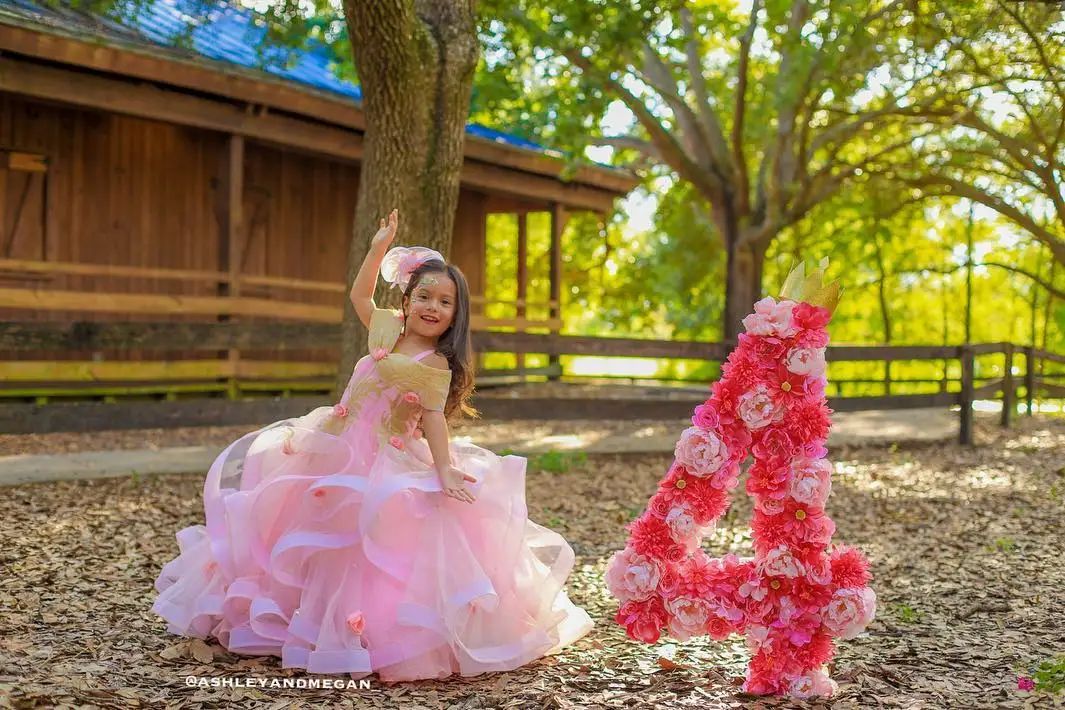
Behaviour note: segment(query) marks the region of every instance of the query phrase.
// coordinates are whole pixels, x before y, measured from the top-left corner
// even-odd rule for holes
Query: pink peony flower
[[[348,415],[349,411],[348,407],[343,403],[338,403],[333,406],[333,412],[335,416],[341,417],[345,417]]]
[[[691,506],[687,503],[683,503],[670,510],[665,519],[665,523],[669,526],[675,541],[689,551],[697,549],[703,536],[710,528],[704,528],[698,524]]]
[[[872,589],[865,587],[859,589],[851,588],[843,588],[836,591],[831,600],[822,611],[822,616],[825,626],[835,635],[842,639],[850,639],[856,637],[874,618],[876,606],[876,596]]]
[[[615,617],[615,622],[626,627],[627,635],[634,640],[646,643],[654,643],[659,640],[661,629],[667,625],[668,616],[661,598],[655,595],[644,601],[629,600],[622,605]]]
[[[707,432],[713,432],[718,428],[720,421],[717,411],[711,404],[704,404],[696,407],[691,421],[693,425]]]
[[[420,396],[417,392],[411,391],[404,394],[403,399],[406,402],[415,405],[419,405],[421,400],[420,401]]]
[[[377,348],[372,351],[371,355],[374,360],[379,362],[389,355],[387,350],[383,348]]]
[[[402,438],[398,436],[393,436],[389,438],[389,444],[393,447],[398,450],[403,450],[404,446]]]
[[[665,602],[665,608],[669,613],[668,628],[670,635],[678,640],[684,641],[696,636],[706,633],[706,628],[710,615],[709,608],[705,600],[682,597],[678,597]]]
[[[364,632],[365,626],[365,620],[361,611],[356,611],[346,617],[346,623],[353,633],[360,635]]]
[[[785,504],[783,500],[765,496],[756,496],[755,508],[766,515],[772,516],[783,512],[785,508]]]
[[[763,431],[751,449],[751,452],[755,458],[764,461],[775,462],[785,467],[786,472],[790,475],[790,470],[785,463],[792,460],[796,454],[799,447],[784,428],[774,428]]]
[[[780,419],[783,414],[783,409],[771,396],[765,384],[758,384],[751,390],[740,396],[737,406],[737,412],[746,425],[748,429],[755,430],[761,429]]]
[[[608,589],[615,598],[624,603],[631,600],[641,601],[648,598],[655,592],[660,580],[660,572],[657,564],[643,555],[637,553],[629,546],[623,550],[614,553],[608,564],[605,578]]]
[[[679,595],[682,581],[676,565],[665,563],[660,563],[659,568],[661,572],[657,589],[658,593],[665,599],[670,599]]]
[[[1020,676],[1018,679],[1018,685],[1017,683],[1018,690],[1024,691],[1028,692],[1034,690],[1035,686],[1034,679],[1026,676]]]
[[[823,508],[831,490],[831,482],[832,468],[831,464],[823,459],[813,460],[800,458],[793,461],[791,465],[791,478],[789,484],[789,495],[800,503],[819,508]]]
[[[825,375],[826,367],[825,352],[819,348],[795,348],[788,353],[785,363],[787,370],[795,374],[818,379]]]
[[[822,670],[814,670],[791,679],[788,689],[788,694],[792,697],[800,699],[807,699],[819,697],[828,697],[834,694],[838,688],[836,683]]]
[[[690,427],[682,433],[675,447],[675,457],[689,472],[696,476],[706,476],[714,473],[723,466],[728,459],[728,451],[723,443],[715,434],[696,427]]]
[[[790,578],[797,577],[804,572],[802,565],[787,547],[781,546],[768,551],[764,557],[758,564],[759,572],[766,576],[782,576]]]
[[[792,319],[795,302],[785,300],[778,303],[771,296],[758,301],[755,305],[755,311],[743,319],[743,324],[747,332],[756,335],[777,335],[781,337],[790,337],[799,331]]]

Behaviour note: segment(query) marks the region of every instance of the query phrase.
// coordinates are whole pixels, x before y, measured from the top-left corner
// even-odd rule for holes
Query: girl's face
[[[439,338],[451,325],[455,314],[457,289],[453,280],[446,273],[430,272],[422,275],[405,304],[405,325],[407,330],[425,338]]]

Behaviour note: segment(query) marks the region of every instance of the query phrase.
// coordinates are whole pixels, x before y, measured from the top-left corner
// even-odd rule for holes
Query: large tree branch
[[[753,0],[749,23],[740,41],[740,52],[737,71],[737,85],[731,136],[732,158],[737,177],[737,188],[741,212],[749,211],[750,195],[750,187],[744,147],[744,132],[747,101],[747,87],[749,76],[750,51],[754,36],[758,26],[758,18],[763,0]],[[686,28],[690,38],[694,33],[690,26],[690,16]],[[691,63],[691,50],[689,50],[689,63]],[[699,78],[702,82],[701,70]]]
[[[800,92],[795,91],[795,96],[788,96],[789,89],[793,88],[793,76],[797,59],[795,55],[802,45],[802,29],[809,16],[809,2],[805,0],[794,0],[791,4],[788,30],[783,42],[776,89],[777,105],[781,107],[777,117],[777,132],[775,144],[772,149],[775,179],[770,193],[784,190],[793,183],[797,175],[796,122],[804,97]]]
[[[1065,291],[1060,290],[1040,276],[1014,265],[997,262],[973,262],[972,267],[991,267],[1001,269],[1024,276],[1045,290],[1057,299],[1065,299]],[[929,267],[909,270],[897,271],[884,275],[884,278],[891,278],[906,275],[921,275],[930,273],[942,275],[950,275],[967,268],[966,264],[947,267]],[[857,284],[857,288],[862,288],[879,284],[881,278]]]
[[[966,198],[986,206],[1008,219],[1029,233],[1032,237],[1048,246],[1057,261],[1065,265],[1065,240],[1037,222],[1029,215],[998,197],[965,182],[940,174],[929,174],[921,177],[901,179],[904,184],[923,189],[938,187],[947,188],[949,195]]]

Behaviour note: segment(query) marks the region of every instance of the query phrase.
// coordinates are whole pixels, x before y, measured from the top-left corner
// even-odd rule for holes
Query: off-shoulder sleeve
[[[391,309],[375,308],[371,316],[368,339],[369,350],[372,352],[377,349],[384,349],[390,353],[402,332],[403,324],[401,312]]]

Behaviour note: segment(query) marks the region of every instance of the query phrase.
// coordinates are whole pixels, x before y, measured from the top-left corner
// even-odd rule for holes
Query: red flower
[[[664,519],[668,514],[673,505],[671,497],[664,495],[660,492],[655,495],[650,499],[647,510],[651,512],[655,517]]]
[[[739,337],[739,349],[750,353],[746,356],[763,366],[772,366],[787,353],[788,343],[781,338],[770,336],[758,336],[743,332]]]
[[[690,505],[696,521],[700,525],[707,525],[719,519],[727,510],[730,504],[729,496],[726,490],[714,487],[711,481],[696,479],[692,479],[693,485],[689,485],[684,489],[688,494],[687,501]]]
[[[756,460],[754,464],[750,467],[746,487],[747,493],[751,495],[760,495],[778,498],[782,498],[785,494],[790,474],[790,463],[785,460]]]
[[[805,303],[800,303],[795,308],[793,312],[793,321],[800,329],[817,330],[822,330],[827,326],[831,319],[831,313],[825,308]]]
[[[776,515],[766,515],[760,511],[756,510],[753,512],[751,525],[755,549],[760,554],[764,554],[778,547],[783,546],[791,547],[796,541],[796,535],[794,530],[788,526],[785,513],[780,513]]]
[[[711,616],[707,623],[707,631],[711,638],[718,641],[726,640],[730,635],[736,631],[734,625],[724,620],[717,616]]]
[[[788,433],[784,427],[776,426],[766,427],[760,435],[751,450],[752,454],[761,461],[772,462],[779,465],[788,463],[797,455],[799,446]]]
[[[657,591],[664,599],[672,599],[679,595],[682,581],[680,574],[676,565],[659,561],[660,576]]]
[[[637,553],[642,554],[654,560],[662,560],[677,561],[683,558],[686,553],[685,549],[674,541],[670,529],[663,519],[658,518],[646,511],[642,516],[628,526],[630,533],[630,544]]]
[[[659,641],[662,628],[667,624],[668,616],[661,598],[657,595],[652,595],[649,599],[637,602],[631,600],[622,605],[615,617],[616,623],[625,627],[628,636],[634,640],[650,644]]]
[[[811,613],[816,613],[832,600],[832,588],[828,585],[816,584],[802,575],[792,580],[790,597],[798,608]]]
[[[823,330],[803,330],[795,336],[794,341],[795,348],[809,348],[814,349],[823,348],[827,346],[830,340],[829,335]]]
[[[764,648],[752,657],[748,667],[747,680],[743,687],[745,692],[758,695],[781,694],[786,692],[789,681],[785,678],[798,665],[785,648],[780,648],[783,644],[779,641],[774,641],[771,650]]]
[[[794,658],[800,672],[806,672],[820,667],[832,659],[835,653],[835,647],[831,636],[827,633],[819,632],[814,634],[809,642],[792,650]]]
[[[810,378],[790,372],[784,365],[779,365],[766,377],[770,393],[773,399],[789,409],[807,397],[807,390]]]
[[[848,546],[838,546],[833,549],[831,555],[832,583],[841,588],[858,588],[866,586],[871,577],[869,570],[869,561],[858,549]]]
[[[828,436],[831,423],[830,417],[831,411],[822,400],[811,401],[807,400],[796,404],[780,425],[788,432],[789,438],[800,446],[812,441],[824,441]]]

